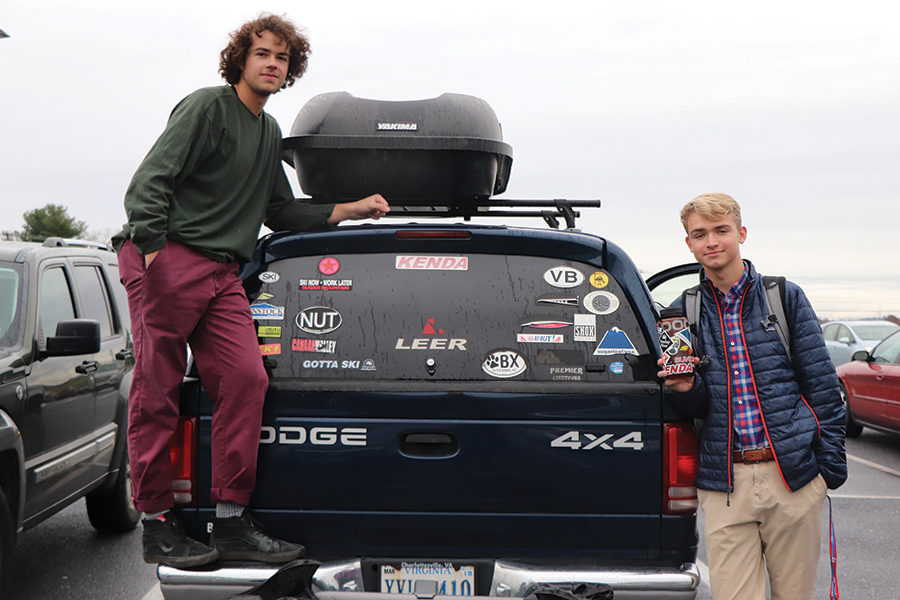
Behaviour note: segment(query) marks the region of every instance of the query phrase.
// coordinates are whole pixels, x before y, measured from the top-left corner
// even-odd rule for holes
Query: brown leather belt
[[[753,463],[764,462],[774,460],[774,453],[770,447],[764,447],[762,448],[753,449],[735,450],[733,453],[733,463]]]

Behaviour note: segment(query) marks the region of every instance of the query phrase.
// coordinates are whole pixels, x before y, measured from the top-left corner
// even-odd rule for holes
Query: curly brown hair
[[[311,50],[309,40],[304,31],[296,26],[285,16],[279,16],[268,13],[262,13],[254,20],[247,22],[230,34],[229,44],[220,52],[219,73],[228,83],[234,85],[239,82],[249,49],[252,45],[254,36],[259,37],[263,31],[269,31],[282,40],[289,47],[290,59],[286,80],[281,89],[292,86],[296,79],[300,78],[306,70],[309,56]]]

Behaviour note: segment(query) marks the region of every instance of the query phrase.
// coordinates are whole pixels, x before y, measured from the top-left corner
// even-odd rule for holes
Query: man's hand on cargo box
[[[345,220],[374,219],[378,219],[390,211],[390,207],[384,197],[379,194],[375,194],[354,202],[336,204],[331,215],[328,219],[328,223],[335,224]]]

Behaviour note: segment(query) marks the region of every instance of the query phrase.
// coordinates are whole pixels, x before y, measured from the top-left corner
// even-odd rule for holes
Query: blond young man
[[[303,546],[268,536],[246,510],[253,493],[263,404],[268,384],[247,299],[238,273],[240,264],[250,258],[263,222],[272,229],[297,231],[326,227],[346,219],[378,218],[390,210],[386,200],[377,194],[355,202],[335,205],[312,205],[295,200],[281,164],[281,132],[276,120],[262,110],[271,95],[293,84],[305,71],[310,48],[307,38],[286,18],[263,14],[232,33],[229,45],[221,52],[220,73],[229,85],[197,90],[176,105],[163,132],[134,175],[124,199],[128,222],[114,240],[119,253],[120,274],[128,294],[136,361],[129,401],[128,439],[134,503],[147,516],[143,521],[143,560],[181,568],[203,565],[218,559],[284,563],[303,555]],[[179,415],[179,391],[189,343],[204,385],[213,403],[211,496],[217,507],[209,546],[187,537],[171,509],[174,504],[168,449]]]
[[[786,280],[783,305],[790,331],[790,356],[780,339],[767,304],[762,279],[749,261],[742,260],[740,247],[748,237],[737,201],[725,194],[704,194],[688,202],[680,212],[688,247],[703,268],[700,287],[701,301],[698,336],[709,363],[694,375],[667,377],[663,370],[658,374],[675,392],[675,404],[703,422],[699,429],[698,497],[704,514],[712,593],[715,600],[765,600],[767,574],[773,600],[804,600],[813,598],[820,547],[822,506],[827,489],[839,487],[847,478],[844,444],[844,412],[835,371],[828,356],[816,315],[800,287]]]

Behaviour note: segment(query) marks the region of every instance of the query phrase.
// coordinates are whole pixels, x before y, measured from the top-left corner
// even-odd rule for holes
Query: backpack
[[[766,303],[769,315],[763,324],[773,325],[790,361],[792,358],[790,347],[791,343],[791,334],[789,324],[784,311],[785,283],[785,276],[762,276]],[[695,355],[701,358],[701,363],[707,362],[708,358],[703,354],[701,345],[702,341],[699,330],[701,299],[701,287],[704,283],[700,283],[684,291],[682,295],[682,303],[689,325]]]

